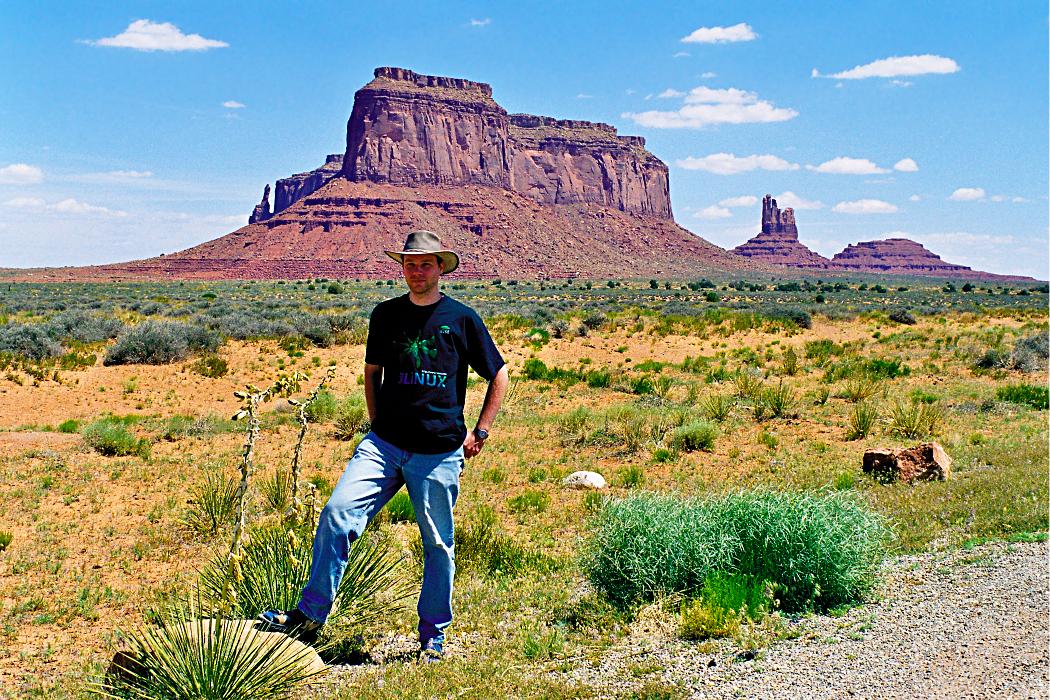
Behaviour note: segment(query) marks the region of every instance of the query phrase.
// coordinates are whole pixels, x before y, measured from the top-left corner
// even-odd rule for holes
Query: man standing
[[[426,660],[439,660],[443,653],[444,631],[452,620],[452,592],[454,572],[453,509],[459,493],[459,478],[465,460],[477,455],[483,447],[508,385],[507,368],[477,312],[445,295],[439,289],[440,276],[453,271],[460,264],[457,254],[443,248],[436,234],[426,230],[409,233],[402,251],[386,251],[387,255],[400,263],[409,293],[378,304],[371,315],[365,358],[365,396],[372,429],[358,446],[320,516],[314,543],[310,578],[294,611],[267,610],[258,617],[264,628],[313,638],[330,613],[347,561],[349,547],[379,510],[405,483],[416,513],[424,550],[424,573],[418,605],[420,648]],[[468,433],[463,416],[468,366],[489,382],[477,426]]]

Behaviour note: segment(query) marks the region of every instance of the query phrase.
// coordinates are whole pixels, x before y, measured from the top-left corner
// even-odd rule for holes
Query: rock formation
[[[899,481],[910,483],[915,481],[944,480],[950,476],[952,460],[938,442],[930,442],[903,449],[875,448],[867,450],[863,456],[863,471],[884,484]]]
[[[152,259],[90,268],[66,268],[63,275],[76,278],[203,278],[390,277],[398,274],[381,250],[401,247],[405,230],[422,227],[438,232],[446,244],[460,252],[462,263],[456,276],[520,278],[691,277],[715,270],[769,269],[760,264],[735,256],[676,225],[671,212],[667,166],[645,149],[642,138],[619,136],[611,125],[508,113],[493,100],[489,85],[462,79],[423,75],[399,68],[377,68],[372,81],[357,91],[348,125],[345,154],[328,156],[323,167],[277,181],[272,214],[267,202],[259,204],[248,226],[190,249]]]
[[[249,224],[261,222],[270,219],[273,213],[270,206],[270,197],[271,189],[269,184],[266,183],[261,201],[255,207],[249,218]]]
[[[830,261],[811,250],[799,242],[793,208],[779,209],[776,201],[768,193],[763,199],[763,206],[760,233],[743,244],[732,249],[732,253],[767,263],[799,268],[827,268]]]
[[[969,267],[946,262],[917,242],[903,238],[892,238],[888,239],[863,242],[852,244],[833,256],[832,261],[835,268],[861,272],[874,272],[951,277],[976,277],[988,274],[974,271]]]

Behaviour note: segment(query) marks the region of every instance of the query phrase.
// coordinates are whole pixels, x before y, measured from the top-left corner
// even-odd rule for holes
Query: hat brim
[[[460,260],[458,256],[455,252],[448,250],[429,251],[423,250],[409,250],[397,251],[385,250],[385,254],[398,263],[403,265],[403,257],[406,255],[436,255],[442,262],[442,274],[449,274],[458,268]]]

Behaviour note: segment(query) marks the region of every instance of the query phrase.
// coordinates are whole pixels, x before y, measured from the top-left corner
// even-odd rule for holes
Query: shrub
[[[290,637],[254,634],[250,631],[256,624],[250,620],[215,620],[204,617],[183,623],[183,615],[172,615],[159,626],[148,626],[128,635],[130,646],[129,656],[137,662],[108,678],[96,689],[101,696],[158,700],[181,700],[185,698],[238,698],[242,700],[260,700],[277,697],[289,697],[306,682],[323,671],[311,666],[312,656],[309,650],[296,647]]]
[[[996,392],[996,398],[1001,401],[1030,406],[1037,409],[1047,409],[1050,405],[1050,390],[1045,386],[1022,384],[1015,384],[999,387]]]
[[[744,370],[737,373],[734,379],[735,390],[738,397],[748,400],[755,400],[761,393],[763,385],[763,381],[759,375],[749,370]]]
[[[9,531],[0,531],[0,552],[5,551],[10,545],[13,540],[13,533]]]
[[[103,361],[103,365],[136,364],[163,364],[184,359],[193,352],[205,352],[214,353],[221,343],[221,336],[216,332],[197,326],[180,322],[147,320],[135,326],[125,329],[118,337],[116,342],[108,349]]]
[[[386,515],[392,523],[407,522],[416,522],[416,517],[414,506],[408,493],[403,490],[399,490],[391,499],[384,508]]]
[[[225,476],[222,472],[216,469],[206,470],[204,481],[190,488],[189,507],[183,517],[182,522],[195,533],[208,537],[218,535],[221,531],[234,522],[237,510],[236,492],[239,484],[234,480]]]
[[[117,318],[94,315],[83,311],[71,311],[62,313],[54,317],[46,324],[48,332],[56,340],[81,343],[96,343],[115,338],[124,328],[124,324]]]
[[[626,488],[637,488],[643,484],[645,477],[644,469],[637,465],[629,465],[620,470],[619,476],[621,484]]]
[[[715,394],[711,394],[701,401],[699,408],[704,417],[711,420],[722,422],[729,418],[732,412],[735,403],[732,396]]]
[[[497,577],[502,575],[517,576],[531,570],[540,571],[549,570],[552,566],[551,560],[539,553],[525,548],[515,543],[513,539],[498,529],[495,512],[487,506],[480,506],[471,522],[456,531],[456,559],[457,569],[474,570],[487,577]]]
[[[241,577],[233,581],[235,601],[231,614],[250,619],[267,609],[294,609],[309,577],[312,554],[313,532],[301,527],[270,526],[252,528],[245,542],[240,563]],[[365,536],[355,541],[350,548],[344,576],[338,588],[330,622],[351,619],[362,625],[399,609],[403,601],[412,594],[412,584],[400,576],[398,569],[400,562],[389,545]],[[199,586],[204,603],[220,607],[227,599],[223,592],[228,578],[227,555],[219,554],[200,571]]]
[[[307,419],[312,423],[325,423],[331,421],[336,415],[339,407],[339,403],[334,395],[327,390],[322,390],[317,395],[306,407],[305,411]]]
[[[674,449],[688,452],[700,450],[711,451],[718,436],[718,427],[708,421],[698,420],[679,427],[673,432],[670,441],[670,446]]]
[[[211,354],[201,358],[196,362],[191,367],[194,372],[208,378],[220,378],[227,375],[229,370],[227,361],[217,355]]]
[[[610,372],[602,370],[590,370],[585,376],[587,385],[591,388],[608,388],[611,382],[611,376]]]
[[[136,438],[119,419],[105,418],[96,421],[86,426],[81,430],[81,434],[86,444],[101,455],[106,456],[120,456],[137,455],[145,459],[149,457],[151,445],[145,438]]]
[[[864,599],[873,590],[889,532],[882,518],[843,492],[818,495],[758,491],[695,499],[643,493],[607,503],[588,525],[589,532],[581,557],[581,566],[592,585],[618,607],[655,599],[658,595],[677,594],[699,597],[707,580],[716,573],[745,576],[772,583],[781,608],[789,612],[813,609],[826,609]]]
[[[769,415],[774,418],[792,418],[798,415],[796,409],[799,402],[796,392],[782,380],[775,386],[767,387],[763,389],[758,399],[755,411],[757,420],[760,414]]]
[[[852,377],[846,381],[841,396],[855,403],[863,401],[873,396],[880,391],[881,385],[879,381],[865,377]]]
[[[51,359],[62,355],[63,347],[48,335],[47,328],[39,324],[12,324],[7,326],[0,326],[0,352],[8,352],[30,360],[38,361]]]
[[[889,314],[888,318],[894,322],[906,325],[913,325],[917,323],[915,316],[906,309],[897,309]]]
[[[874,403],[862,402],[855,405],[849,417],[849,426],[846,435],[846,440],[855,440],[864,438],[870,433],[878,416],[878,408]]]
[[[781,321],[786,321],[791,323],[802,329],[810,329],[812,326],[812,318],[808,311],[800,308],[788,308],[784,309],[779,309],[775,310],[769,314],[769,319]]]
[[[1046,366],[1048,357],[1048,337],[1046,333],[1038,333],[1020,339],[1015,345],[1011,353],[1011,364],[1014,368],[1023,372],[1034,372],[1038,371]]]
[[[370,424],[367,413],[367,407],[362,396],[353,394],[341,403],[335,417],[333,435],[338,440],[347,441],[351,440],[359,433],[367,432]]]
[[[78,420],[73,419],[69,419],[64,421],[58,425],[58,431],[61,433],[75,433],[79,432],[80,425]]]
[[[550,501],[550,497],[545,493],[541,491],[531,490],[527,490],[508,500],[508,505],[511,511],[517,513],[521,513],[530,512],[537,513],[545,511],[549,505]]]
[[[915,438],[926,437],[937,433],[944,419],[944,414],[939,405],[913,402],[902,402],[898,401],[891,410],[891,431],[898,436],[905,438]]]

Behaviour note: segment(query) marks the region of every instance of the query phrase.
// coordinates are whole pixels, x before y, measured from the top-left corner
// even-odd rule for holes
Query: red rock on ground
[[[886,483],[897,481],[909,483],[919,480],[944,480],[950,475],[952,460],[937,442],[928,442],[909,448],[897,450],[885,448],[875,448],[867,450],[863,457],[863,472],[872,475],[876,480]]]

